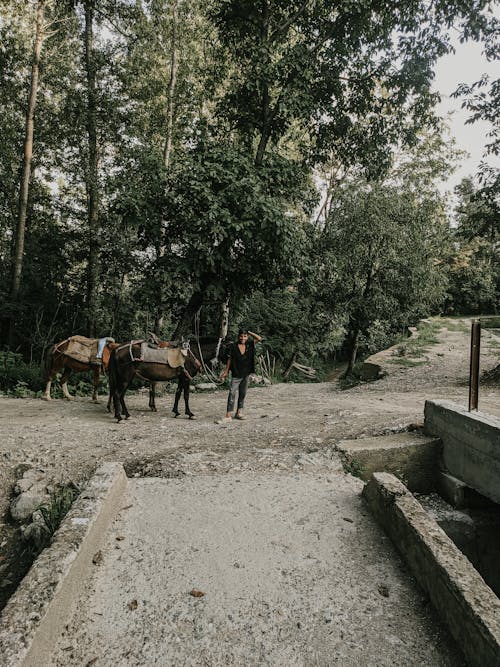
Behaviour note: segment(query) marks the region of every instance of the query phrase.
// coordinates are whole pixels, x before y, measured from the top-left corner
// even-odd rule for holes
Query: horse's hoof
[[[195,419],[195,415],[189,415],[189,420],[191,420]]]
[[[52,400],[50,396],[48,396],[44,395],[42,398],[42,400],[49,401],[51,401]]]
[[[92,403],[97,404],[99,404],[99,401],[96,399],[92,399]]]

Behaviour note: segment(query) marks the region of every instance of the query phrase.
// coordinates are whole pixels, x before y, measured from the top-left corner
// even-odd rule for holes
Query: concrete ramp
[[[165,480],[155,479],[131,479],[121,510],[104,539],[93,575],[77,603],[77,611],[61,634],[51,664],[66,667],[70,665],[321,665],[457,665],[460,660],[412,580],[405,574],[392,547],[367,514],[360,496],[361,482],[345,475],[298,474],[268,475],[242,474]]]
[[[389,667],[394,665],[438,667],[461,665],[462,657],[385,536],[369,516],[361,496],[362,482],[348,475],[320,471],[204,475],[174,479],[125,479],[120,465],[108,465],[98,472],[65,519],[53,545],[41,555],[0,617],[0,665],[8,667],[67,667],[76,666],[113,667],[189,665],[243,665]]]

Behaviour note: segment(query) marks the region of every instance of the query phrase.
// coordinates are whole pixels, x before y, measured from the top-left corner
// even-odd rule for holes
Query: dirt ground
[[[339,440],[365,437],[404,430],[411,424],[422,424],[425,399],[449,399],[466,407],[468,399],[469,343],[470,321],[443,320],[438,343],[428,347],[424,355],[414,361],[399,358],[391,351],[377,355],[387,374],[383,379],[342,391],[336,381],[305,384],[288,383],[249,389],[245,414],[248,419],[221,425],[214,422],[224,414],[227,392],[193,393],[190,403],[197,419],[173,418],[171,411],[173,396],[168,393],[157,401],[158,413],[149,412],[146,391],[127,397],[131,418],[118,424],[106,410],[106,396],[96,405],[88,398],[78,398],[73,401],[0,398],[0,518],[0,553],[8,547],[7,535],[13,531],[7,516],[13,485],[25,467],[36,467],[48,483],[72,481],[80,486],[103,461],[122,461],[129,477],[160,477],[193,489],[192,498],[187,498],[187,504],[204,496],[203,487],[218,489],[217,502],[223,507],[232,501],[224,496],[224,489],[239,474],[244,480],[265,479],[268,489],[288,488],[288,480],[302,479],[299,489],[311,479],[319,490],[326,476],[334,476],[337,493],[344,489],[365,535],[378,530],[364,515],[359,498],[360,481],[342,472],[335,445]],[[441,645],[442,637],[435,641],[429,637],[417,648],[418,624],[422,622],[431,631],[436,620],[422,612],[417,590],[407,578],[406,591],[399,601],[405,607],[405,599],[412,600],[413,626],[398,630],[402,637],[407,633],[417,661],[404,664],[461,664],[453,659],[453,645],[441,655],[427,656],[427,646]],[[483,330],[480,370],[489,370],[499,363],[499,332]],[[373,601],[382,597],[376,586],[389,562],[397,563],[395,551],[388,547],[373,550]],[[500,417],[500,386],[484,385],[480,389],[480,410]],[[353,618],[353,632],[367,612],[361,604]],[[341,664],[359,664],[354,643],[348,659]],[[345,562],[350,563],[356,552],[354,545],[351,553],[345,552]],[[394,573],[391,585],[398,588],[397,577]],[[386,664],[395,664],[388,652]],[[345,530],[343,514],[339,524]]]
[[[182,416],[174,420],[171,411],[173,396],[168,393],[157,401],[158,413],[149,412],[146,392],[127,397],[131,418],[118,424],[106,410],[106,396],[101,396],[99,405],[93,404],[89,398],[77,398],[73,401],[0,398],[0,517],[5,515],[20,463],[39,467],[48,480],[82,483],[102,461],[122,461],[129,475],[175,477],[187,475],[247,471],[293,471],[317,465],[319,456],[323,461],[339,439],[364,437],[400,430],[412,423],[422,423],[425,399],[450,399],[467,406],[469,359],[469,320],[442,320],[451,327],[441,329],[438,344],[430,347],[418,366],[401,366],[390,357],[384,367],[388,374],[381,380],[342,391],[336,382],[303,384],[288,383],[249,389],[245,414],[248,420],[221,425],[213,423],[225,413],[226,391],[192,394],[191,409],[197,414],[194,421]],[[495,367],[499,360],[499,337],[493,332],[483,329],[481,364],[482,371]],[[500,416],[500,386],[486,386],[480,388],[480,410]]]

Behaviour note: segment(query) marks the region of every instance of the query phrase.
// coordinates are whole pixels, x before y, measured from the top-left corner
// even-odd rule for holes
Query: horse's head
[[[187,356],[190,349],[190,344],[189,340],[185,340],[183,339],[181,343],[180,349],[183,356]]]

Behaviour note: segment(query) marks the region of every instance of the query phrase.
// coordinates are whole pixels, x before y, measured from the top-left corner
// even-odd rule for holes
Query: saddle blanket
[[[187,351],[183,350],[180,348],[151,348],[147,342],[143,342],[141,345],[141,360],[144,362],[155,363],[168,365],[172,368],[176,368],[184,366]]]

